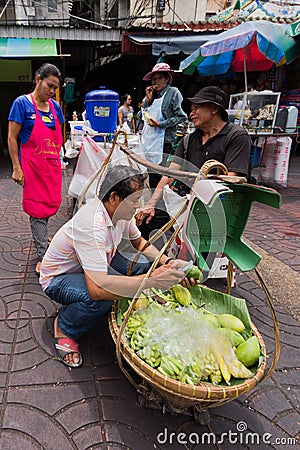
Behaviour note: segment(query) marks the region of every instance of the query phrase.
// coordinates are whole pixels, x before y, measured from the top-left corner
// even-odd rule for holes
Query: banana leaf
[[[251,320],[246,303],[244,299],[239,298],[199,285],[198,285],[190,290],[194,304],[199,307],[204,304],[204,308],[211,312],[215,314],[222,314],[226,313],[231,314],[239,318],[244,324],[246,329],[244,333],[242,333],[244,338],[249,338],[252,334]]]
[[[127,310],[129,306],[131,299],[129,298],[122,298],[117,302],[116,309],[116,320],[118,327],[121,327],[123,319],[123,315]]]

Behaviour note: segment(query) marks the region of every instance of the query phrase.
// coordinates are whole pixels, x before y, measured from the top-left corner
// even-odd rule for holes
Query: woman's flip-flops
[[[81,366],[83,362],[82,357],[79,351],[79,347],[78,343],[71,339],[66,337],[61,337],[59,338],[54,338],[54,343],[56,350],[58,356],[61,361],[61,362],[70,367],[76,368]],[[67,362],[64,358],[69,354],[73,354],[71,353],[75,353],[79,354],[79,361],[76,363],[71,363]]]

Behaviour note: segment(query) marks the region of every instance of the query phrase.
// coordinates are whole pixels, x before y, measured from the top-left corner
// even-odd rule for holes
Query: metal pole
[[[11,0],[8,0],[1,12],[0,15],[0,20],[1,18],[9,4]]]
[[[247,77],[246,59],[246,50],[247,49],[243,48],[243,57],[244,73],[244,78],[245,88],[245,92],[248,92]]]

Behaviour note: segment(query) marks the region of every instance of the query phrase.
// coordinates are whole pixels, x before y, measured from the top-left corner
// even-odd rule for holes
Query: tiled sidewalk
[[[28,219],[21,209],[21,189],[10,180],[8,173],[3,166],[0,171],[0,373],[1,423],[0,448],[4,450],[71,450],[99,449],[103,450],[198,449],[296,449],[298,444],[292,442],[299,432],[300,415],[299,410],[300,397],[299,384],[299,322],[284,308],[284,299],[275,305],[280,326],[282,346],[281,356],[275,372],[270,379],[253,390],[226,405],[211,410],[210,424],[201,426],[189,417],[172,415],[159,411],[138,406],[136,392],[119,369],[115,357],[115,349],[105,318],[86,336],[80,341],[85,363],[81,368],[71,370],[57,361],[52,340],[52,328],[57,306],[42,293],[35,272],[35,252],[32,245]],[[291,269],[295,279],[299,279],[300,263],[299,245],[300,235],[299,225],[300,219],[299,183],[294,183],[283,191],[283,205],[280,211],[254,206],[245,236]],[[235,295],[246,298],[253,321],[263,335],[271,359],[274,348],[274,335],[270,313],[261,290],[253,279],[244,274],[239,274]],[[70,216],[71,201],[65,196],[64,202],[58,214],[50,220],[50,230],[53,234]],[[235,443],[228,437],[239,430]],[[215,287],[223,289],[225,283],[218,281]],[[222,433],[227,433],[223,443],[220,438]],[[197,439],[204,439],[203,444],[197,444]],[[208,436],[202,433],[215,433]]]

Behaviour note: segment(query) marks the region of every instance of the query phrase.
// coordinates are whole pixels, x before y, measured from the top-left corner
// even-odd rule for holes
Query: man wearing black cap
[[[207,160],[214,159],[224,164],[227,168],[230,175],[239,175],[248,177],[249,163],[251,143],[249,135],[242,127],[228,122],[228,115],[226,111],[227,101],[227,94],[219,88],[214,86],[210,86],[202,89],[196,93],[194,97],[188,99],[191,103],[191,110],[190,117],[194,125],[196,130],[189,136],[188,143],[183,139],[179,144],[173,162],[182,166],[182,159],[186,160],[200,168]]]
[[[230,175],[239,175],[247,177],[249,172],[249,166],[251,142],[249,135],[243,128],[238,125],[228,122],[228,115],[226,111],[227,101],[227,94],[219,88],[214,86],[210,86],[202,89],[195,94],[194,97],[188,99],[191,103],[191,109],[190,118],[195,126],[195,131],[189,135],[185,136],[180,142],[170,165],[170,169],[181,169],[189,171],[198,171],[207,160],[214,159],[224,164],[227,168]],[[138,214],[138,221],[147,217],[146,222],[150,222],[155,213],[155,207],[158,201],[162,196],[162,189],[166,184],[173,185],[174,179],[163,176],[158,184],[156,189],[152,197],[145,208]],[[190,188],[182,186],[180,182],[175,187],[179,186],[182,194],[189,192]]]

